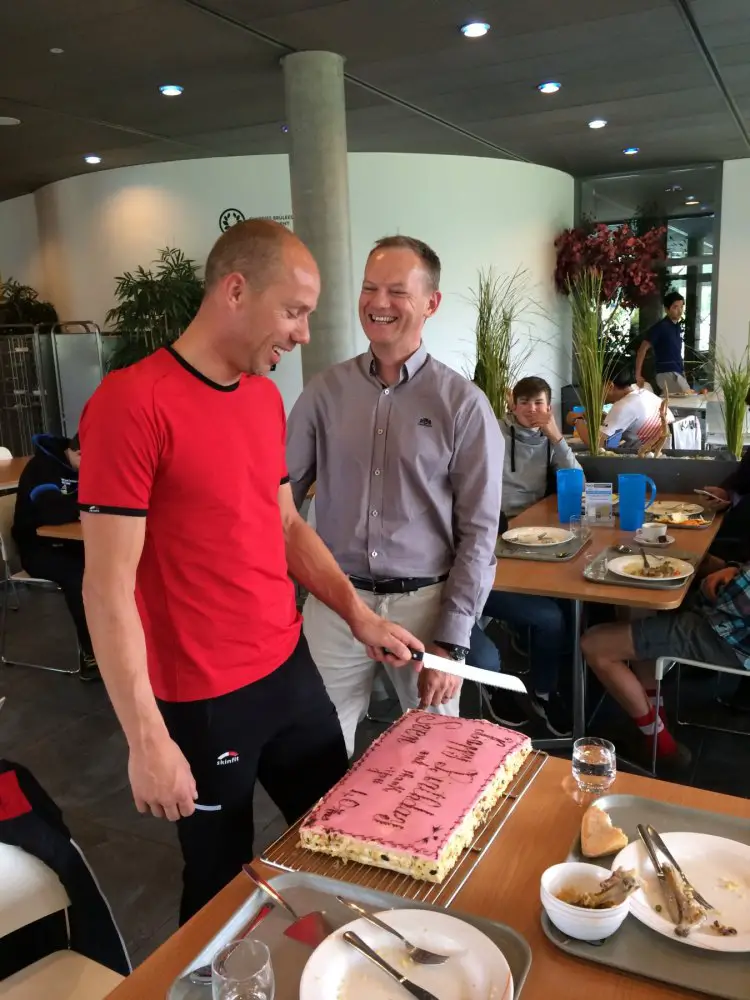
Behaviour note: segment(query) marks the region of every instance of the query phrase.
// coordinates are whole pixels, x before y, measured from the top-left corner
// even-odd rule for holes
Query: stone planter
[[[618,474],[637,473],[647,475],[653,480],[659,493],[671,493],[688,494],[707,485],[718,486],[737,468],[737,460],[726,452],[684,451],[665,451],[662,458],[638,458],[634,453],[615,456],[593,456],[576,452],[576,456],[588,482],[612,482],[616,492]]]

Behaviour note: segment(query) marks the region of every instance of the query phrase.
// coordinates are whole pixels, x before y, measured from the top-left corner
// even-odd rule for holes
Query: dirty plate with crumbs
[[[317,948],[306,965],[300,985],[299,1000],[400,1000],[407,995],[401,986],[343,941],[343,933],[348,930],[357,934],[398,972],[442,1000],[511,1000],[513,993],[512,973],[502,952],[482,931],[459,919],[442,912],[408,909],[378,912],[380,919],[399,930],[414,944],[450,956],[447,962],[439,966],[416,965],[409,958],[404,947],[388,933],[361,919],[340,928]]]

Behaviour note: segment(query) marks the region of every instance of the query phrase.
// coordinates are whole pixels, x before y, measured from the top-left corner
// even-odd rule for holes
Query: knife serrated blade
[[[430,669],[434,669],[485,685],[501,688],[521,694],[526,694],[527,690],[522,681],[514,675],[474,667],[462,661],[458,661],[426,652],[415,652],[412,657],[415,661],[422,661],[424,666]]]

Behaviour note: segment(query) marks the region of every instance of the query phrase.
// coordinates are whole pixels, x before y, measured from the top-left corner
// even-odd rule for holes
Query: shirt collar
[[[406,360],[402,366],[400,378],[398,384],[413,378],[426,362],[428,358],[428,353],[423,342],[421,342],[419,347],[415,353]],[[370,349],[365,356],[369,373],[373,377],[378,377],[376,361],[371,349]]]

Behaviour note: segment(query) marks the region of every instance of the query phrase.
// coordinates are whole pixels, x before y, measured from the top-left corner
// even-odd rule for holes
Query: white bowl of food
[[[617,931],[627,916],[630,908],[630,896],[640,885],[634,874],[620,869],[614,873],[600,866],[579,862],[567,862],[553,866],[545,871],[541,879],[540,896],[542,904],[550,920],[562,933],[579,940],[592,941],[605,939]]]

